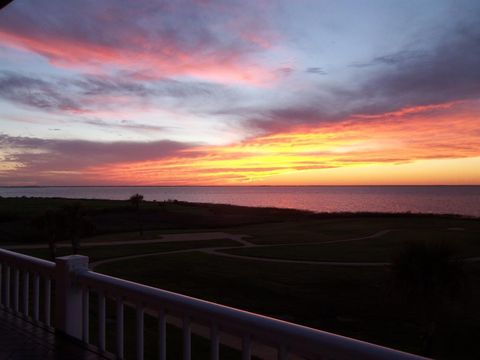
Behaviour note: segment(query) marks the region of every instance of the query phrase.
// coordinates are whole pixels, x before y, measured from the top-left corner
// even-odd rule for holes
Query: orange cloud
[[[445,105],[442,111],[430,114],[431,107],[414,110],[404,109],[399,112],[407,115],[393,117],[389,114],[366,120],[350,119],[335,124],[311,128],[299,128],[293,131],[265,136],[226,146],[206,146],[184,149],[167,158],[157,161],[147,161],[90,168],[86,173],[87,176],[102,177],[106,183],[132,184],[213,185],[226,185],[266,183],[277,184],[282,182],[282,176],[289,175],[289,183],[315,183],[315,179],[305,177],[309,170],[334,169],[384,164],[397,166],[432,159],[458,159],[480,156],[480,126],[478,122],[478,113],[470,108],[460,107],[455,112],[451,111],[453,105]],[[375,174],[372,173],[371,183],[375,183]],[[431,177],[436,183],[435,174],[432,170]],[[315,175],[321,183],[318,170]],[[400,176],[402,182],[407,181]],[[355,179],[351,179],[351,183],[355,183]],[[343,183],[339,177],[338,182]]]

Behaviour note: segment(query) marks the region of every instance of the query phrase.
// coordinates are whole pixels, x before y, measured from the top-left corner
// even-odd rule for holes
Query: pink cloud
[[[48,21],[43,17],[34,17],[33,13],[40,10],[35,2],[27,2],[23,4],[13,4],[0,23],[0,44],[28,50],[46,57],[52,65],[96,72],[110,71],[116,68],[130,71],[156,78],[186,76],[217,82],[259,85],[273,81],[276,75],[268,66],[254,61],[250,55],[268,48],[275,39],[273,32],[261,30],[267,25],[256,15],[248,11],[242,11],[241,15],[230,13],[233,9],[208,4],[183,2],[153,6],[149,2],[139,1],[137,5],[123,5],[118,2],[107,2],[103,5],[91,2],[72,2],[71,9],[66,9],[65,5],[46,5],[47,9],[41,9],[42,13],[53,12],[48,16],[56,21]],[[64,11],[78,10],[83,16],[72,17]],[[231,26],[232,17],[239,26]]]

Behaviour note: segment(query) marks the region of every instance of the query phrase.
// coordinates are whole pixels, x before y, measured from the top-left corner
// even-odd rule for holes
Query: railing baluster
[[[44,321],[47,326],[51,326],[51,281],[50,277],[46,276],[44,282],[44,291],[45,289],[44,296]]]
[[[158,320],[158,332],[159,360],[166,360],[166,316],[165,311],[166,310],[162,309],[159,311]]]
[[[251,358],[252,345],[251,338],[249,335],[245,335],[243,338],[242,347],[242,360],[250,360]]]
[[[39,321],[39,307],[40,287],[40,278],[38,273],[34,273],[33,293],[33,299],[34,303],[33,310],[33,317],[35,321]]]
[[[116,353],[118,359],[124,359],[124,307],[122,297],[118,297],[116,305],[116,349],[117,347]]]
[[[144,356],[144,309],[142,305],[137,305],[136,312],[136,359],[139,360],[143,360]]]
[[[5,306],[8,310],[10,307],[10,266],[7,265],[5,270]]]
[[[23,275],[23,312],[26,317],[28,317],[29,313],[29,272],[24,270]]]
[[[3,281],[3,266],[1,262],[0,264],[0,308],[3,308],[3,293],[4,295],[3,286],[4,285],[2,279]]]
[[[217,323],[214,322],[211,327],[211,360],[218,360],[219,358],[219,334],[218,327]]]
[[[82,290],[82,341],[87,344],[89,343],[89,290],[86,286]]]
[[[189,316],[184,316],[183,321],[183,360],[190,360],[191,358],[191,329],[190,320]]]
[[[18,312],[19,308],[19,286],[20,284],[19,277],[20,272],[18,268],[15,268],[14,270],[13,283],[13,310],[16,312]]]
[[[99,348],[101,352],[105,352],[106,347],[105,342],[105,309],[105,294],[103,293],[99,293],[98,300],[98,323],[99,327],[98,332],[98,338]]]

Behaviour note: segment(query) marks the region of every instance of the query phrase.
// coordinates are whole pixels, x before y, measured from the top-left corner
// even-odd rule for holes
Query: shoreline
[[[480,220],[480,216],[449,213],[418,212],[406,211],[391,212],[387,211],[318,211],[296,208],[268,206],[253,206],[214,202],[201,202],[187,201],[171,199],[172,200],[144,200],[143,203],[156,205],[161,204],[175,204],[198,207],[229,207],[238,209],[242,209],[246,211],[263,210],[278,211],[288,213],[295,213],[316,218],[342,218],[365,217],[373,218],[378,217],[404,217],[413,218],[417,217],[426,218],[443,218]],[[118,199],[98,198],[75,198],[52,196],[53,197],[37,196],[17,196],[5,197],[0,195],[0,200],[14,200],[18,199],[29,200],[48,200],[72,202],[96,202],[94,201],[105,202],[124,203],[128,206],[130,200],[126,199],[122,200]]]

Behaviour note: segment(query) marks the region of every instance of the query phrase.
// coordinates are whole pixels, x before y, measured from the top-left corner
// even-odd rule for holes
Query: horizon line
[[[115,188],[128,187],[137,188],[141,187],[145,188],[164,187],[233,187],[231,188],[240,187],[450,187],[471,187],[480,186],[480,184],[356,184],[341,184],[337,185],[333,184],[311,185],[304,185],[298,184],[300,185],[0,185],[0,188],[55,188],[66,187],[77,188],[82,187],[86,188],[103,187],[111,187]]]

